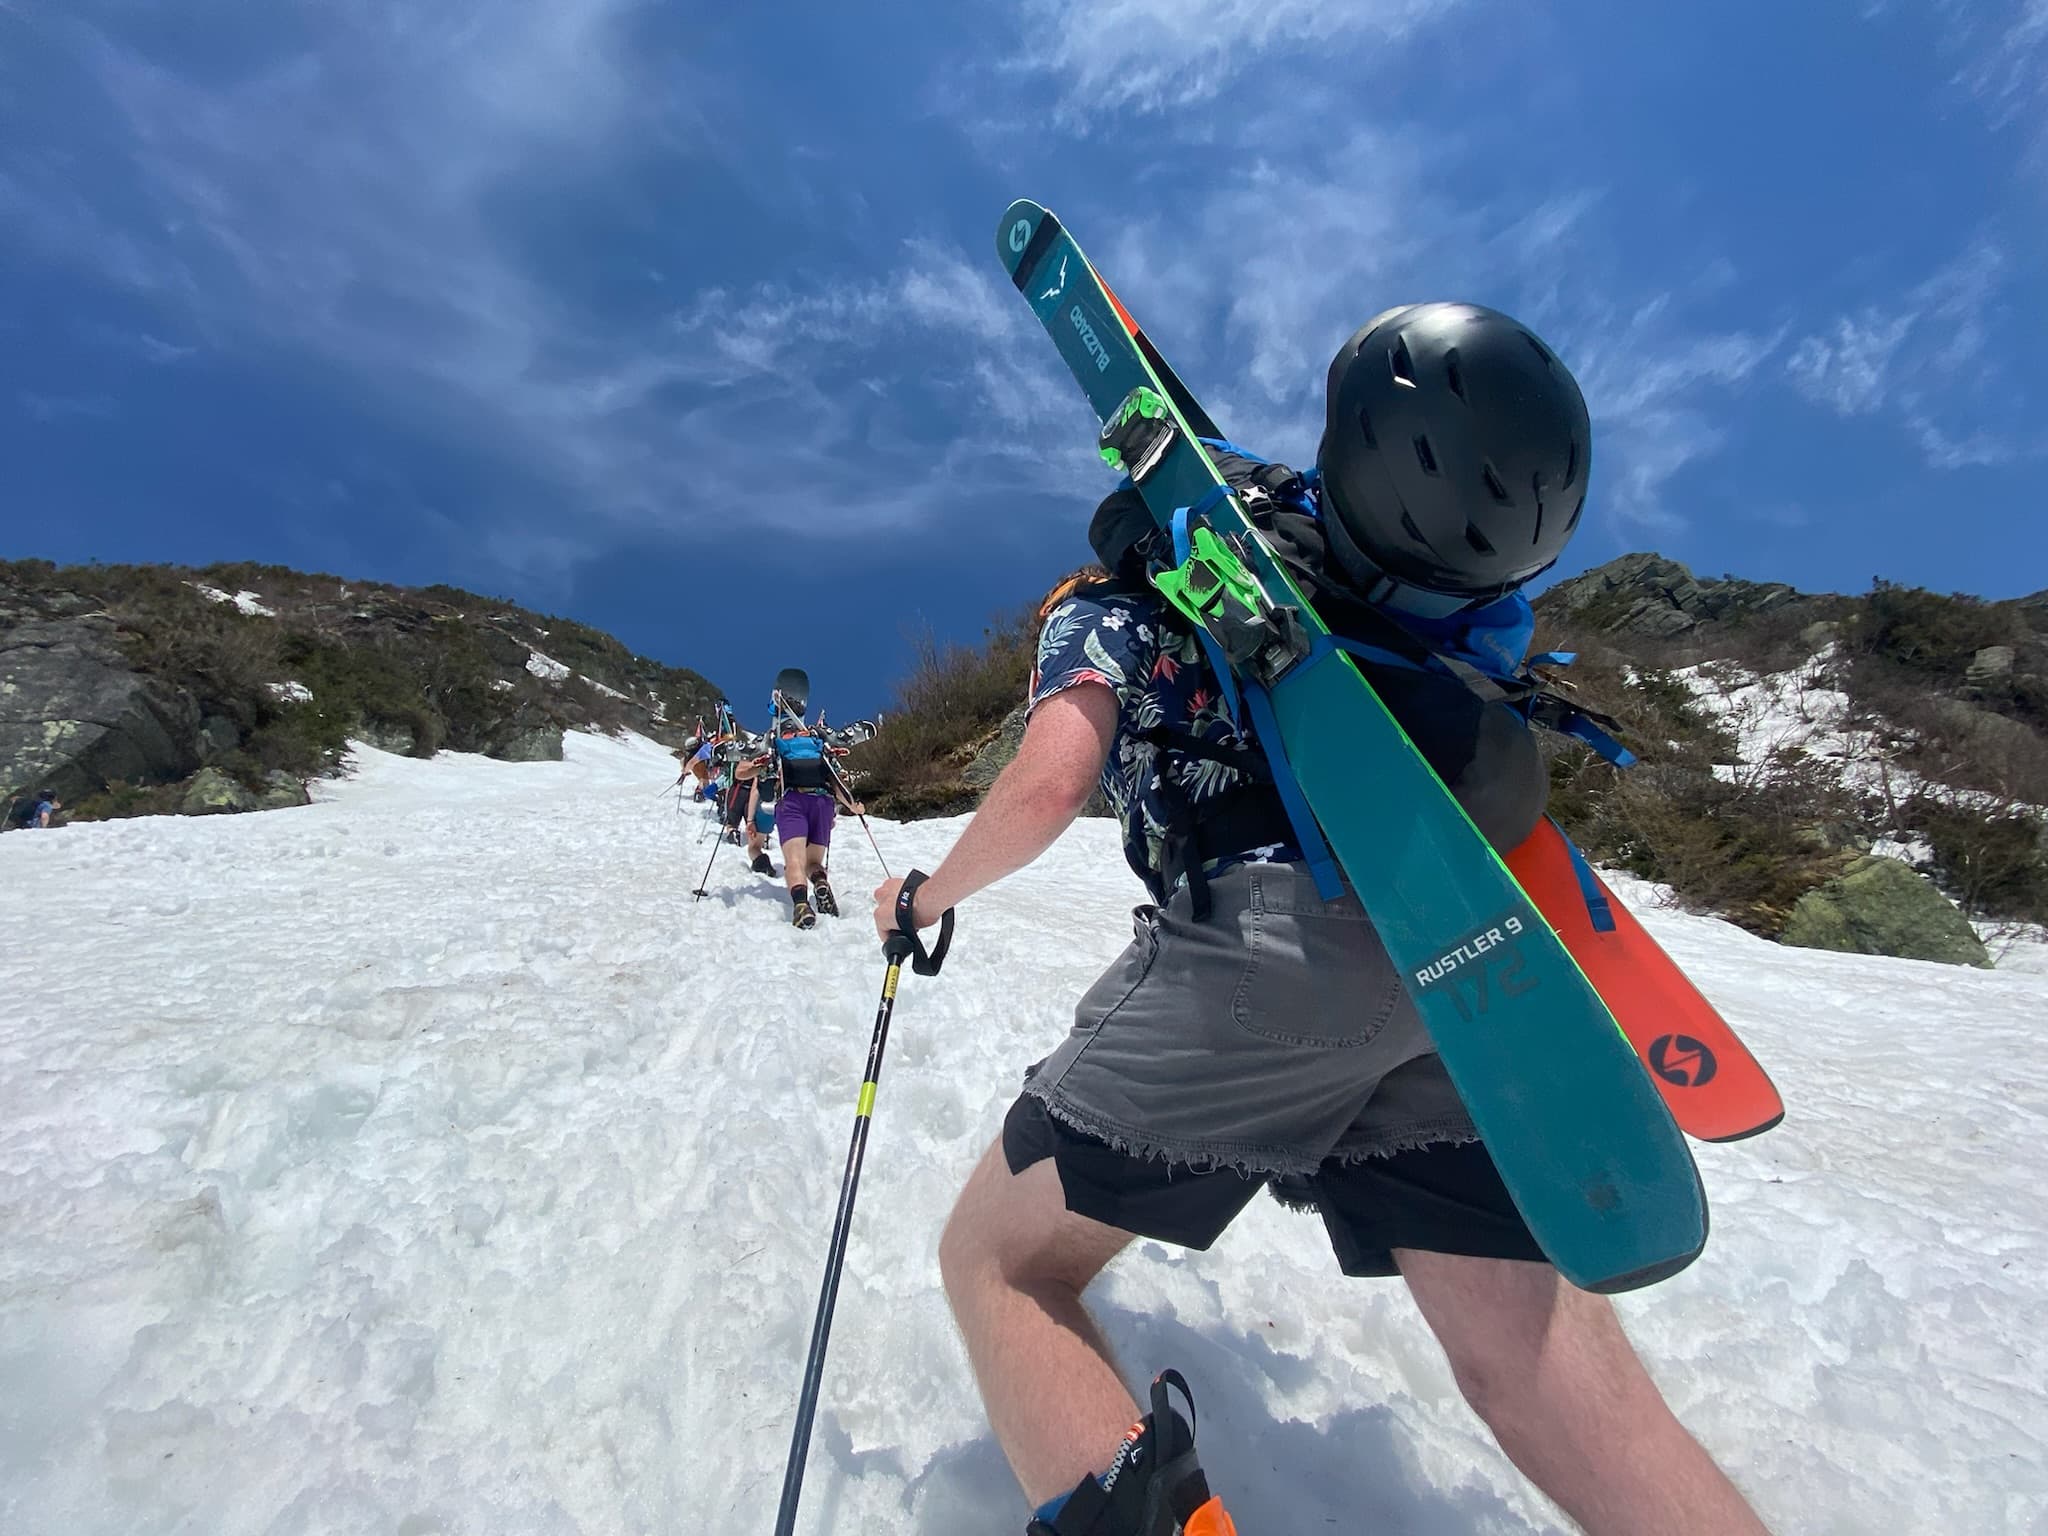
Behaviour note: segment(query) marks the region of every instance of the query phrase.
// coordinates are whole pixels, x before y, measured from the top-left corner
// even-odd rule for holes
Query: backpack
[[[1424,625],[1402,622],[1358,597],[1331,567],[1315,493],[1315,476],[1255,456],[1223,440],[1203,438],[1204,446],[1291,578],[1479,830],[1502,852],[1522,841],[1541,818],[1548,781],[1526,727],[1536,723],[1580,738],[1621,767],[1635,760],[1611,734],[1617,723],[1554,692],[1533,668],[1569,664],[1568,652],[1523,658],[1534,628],[1527,599],[1518,592],[1448,621]],[[1163,872],[1169,886],[1185,876],[1198,920],[1209,910],[1202,865],[1266,843],[1294,843],[1313,861],[1306,829],[1287,811],[1289,798],[1303,805],[1284,764],[1275,765],[1251,740],[1248,721],[1237,721],[1244,747],[1222,750],[1185,734],[1155,729],[1135,733],[1161,750],[1222,763],[1246,779],[1240,790],[1198,806],[1178,806],[1165,831]],[[1097,591],[1153,594],[1151,575],[1177,564],[1172,533],[1158,527],[1136,490],[1127,483],[1102,501],[1091,523],[1090,540],[1112,580]],[[1162,603],[1164,622],[1186,624],[1177,611]],[[1222,668],[1221,652],[1210,646],[1212,671]]]
[[[1333,634],[1379,687],[1378,673],[1409,671],[1454,679],[1483,701],[1509,703],[1526,721],[1579,738],[1621,768],[1636,760],[1609,732],[1620,727],[1611,716],[1579,706],[1549,686],[1533,669],[1569,665],[1575,653],[1524,654],[1533,633],[1533,615],[1520,592],[1442,622],[1402,621],[1356,596],[1348,585],[1332,574],[1315,491],[1317,475],[1260,458],[1222,439],[1202,439],[1203,444],[1286,570]],[[1099,559],[1123,587],[1150,590],[1149,572],[1174,564],[1171,535],[1156,526],[1135,487],[1125,484],[1103,501],[1091,524],[1090,537]]]

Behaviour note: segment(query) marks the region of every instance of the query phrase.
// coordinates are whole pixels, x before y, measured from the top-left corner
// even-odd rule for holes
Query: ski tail
[[[1727,1142],[1762,1133],[1782,1121],[1785,1106],[1767,1073],[1720,1014],[1585,862],[1556,823],[1547,819],[1505,860],[1513,874],[1609,1007],[1682,1130],[1701,1141]]]
[[[774,687],[775,693],[791,712],[800,718],[808,712],[810,691],[810,682],[807,672],[799,668],[785,668],[778,674]]]

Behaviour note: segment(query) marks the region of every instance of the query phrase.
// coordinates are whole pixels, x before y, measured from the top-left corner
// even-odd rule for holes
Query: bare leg
[[[1108,1346],[1081,1302],[1081,1293],[1103,1266],[1132,1239],[1124,1232],[1066,1211],[1055,1164],[1047,1159],[1013,1177],[998,1142],[984,1155],[961,1194],[942,1238],[939,1257],[947,1295],[968,1350],[989,1419],[1029,1502],[1035,1506],[1072,1490],[1083,1476],[1106,1470],[1122,1435],[1142,1415],[1110,1357]]]
[[[1395,1257],[1426,1320],[1448,1355],[1464,1396],[1517,1467],[1592,1536],[1769,1536],[1764,1526],[1728,1478],[1673,1415],[1631,1347],[1607,1298],[1574,1289],[1547,1265],[1396,1250]]]
[[[804,890],[808,882],[807,863],[809,845],[807,839],[799,837],[784,841],[781,845],[784,862],[784,877],[789,889],[793,892]]]

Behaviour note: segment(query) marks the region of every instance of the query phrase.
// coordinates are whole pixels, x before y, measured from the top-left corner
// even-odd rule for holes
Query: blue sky
[[[1020,194],[1056,208],[1234,438],[1283,458],[1312,455],[1327,357],[1367,315],[1432,296],[1492,303],[1533,323],[1580,374],[1597,422],[1592,503],[1560,575],[1636,549],[1810,589],[1861,590],[1873,576],[2003,597],[2048,586],[2048,0],[1727,0],[1688,6],[1465,0],[1051,0],[710,5],[679,0],[185,0],[0,0],[0,556],[197,562],[246,558],[406,583],[451,582],[599,624],[646,653],[707,672],[745,706],[784,664],[808,665],[819,701],[841,716],[883,705],[920,625],[962,640],[1084,558],[1086,518],[1105,487],[1084,404],[993,257],[995,219]]]

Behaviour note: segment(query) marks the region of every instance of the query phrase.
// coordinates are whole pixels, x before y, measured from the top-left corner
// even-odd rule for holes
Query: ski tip
[[[1006,209],[996,228],[996,247],[1006,269],[1020,286],[1027,280],[1038,256],[1050,240],[1060,232],[1059,220],[1048,210],[1030,199],[1018,199]]]

